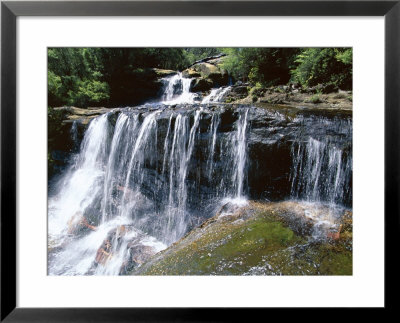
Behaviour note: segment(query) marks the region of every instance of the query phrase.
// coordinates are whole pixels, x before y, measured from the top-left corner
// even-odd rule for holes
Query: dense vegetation
[[[245,81],[256,87],[264,87],[295,82],[304,87],[308,87],[323,83],[330,84],[335,87],[348,90],[352,88],[352,48],[346,48],[49,48],[48,53],[48,105],[53,106],[71,105],[83,107],[105,105],[109,106],[130,105],[132,97],[143,98],[154,93],[153,88],[140,86],[147,81],[148,69],[153,68],[177,70],[183,70],[197,60],[221,53],[228,54],[222,66],[231,76],[235,80]]]
[[[304,87],[314,86],[318,84],[332,84],[342,89],[351,89],[352,85],[352,48],[240,48],[227,48],[223,50],[229,55],[224,64],[225,68],[229,71],[234,78],[248,80],[252,85],[269,86],[288,83],[290,81],[297,82]]]

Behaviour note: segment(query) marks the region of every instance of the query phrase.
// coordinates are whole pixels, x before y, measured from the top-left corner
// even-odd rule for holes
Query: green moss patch
[[[289,222],[282,217],[291,211],[302,208],[295,202],[285,202],[281,203],[253,203],[229,216],[212,218],[167,249],[157,255],[133,274],[152,275],[352,275],[352,251],[349,247],[349,234],[347,230],[343,237],[337,241],[315,241],[291,228]]]

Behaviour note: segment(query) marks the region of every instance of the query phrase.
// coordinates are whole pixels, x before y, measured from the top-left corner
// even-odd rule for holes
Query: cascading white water
[[[195,112],[193,124],[189,131],[189,117],[181,114],[176,117],[175,122],[174,132],[172,140],[171,150],[169,154],[169,188],[167,212],[168,220],[164,230],[164,239],[169,244],[175,241],[183,235],[187,228],[187,214],[186,205],[188,192],[187,191],[186,180],[188,169],[192,154],[196,135],[198,128],[202,110],[201,108]],[[168,151],[164,150],[164,156],[168,156]],[[167,135],[166,140],[169,140]]]
[[[295,142],[292,147],[292,156],[293,164],[291,178],[291,194],[293,198],[304,200],[313,205],[318,205],[323,204],[329,206],[329,212],[320,214],[314,219],[315,223],[312,235],[314,239],[325,239],[326,226],[331,227],[335,227],[337,217],[342,213],[343,207],[341,204],[345,201],[346,196],[351,196],[351,186],[349,182],[351,178],[352,168],[352,160],[351,155],[345,156],[346,154],[343,149],[337,146],[326,138],[322,141],[310,137],[307,142]]]
[[[213,89],[211,91],[209,95],[203,98],[202,102],[200,103],[205,104],[212,103],[221,102],[225,95],[231,90],[231,86],[227,86],[229,87],[224,87]]]
[[[191,79],[183,78],[180,73],[166,79],[167,84],[162,100],[163,104],[115,110],[92,120],[84,135],[79,152],[62,178],[49,195],[49,275],[115,275],[127,273],[143,263],[152,255],[183,237],[190,229],[211,216],[226,203],[244,205],[251,194],[249,187],[248,170],[252,168],[248,153],[249,138],[253,133],[254,108],[238,107],[225,109],[223,105],[208,105],[221,100],[230,87],[213,90],[203,101],[204,105],[193,104],[194,94],[189,92]],[[352,126],[319,118],[315,124],[313,120],[294,120],[301,136],[287,140],[291,143],[291,192],[285,196],[313,202],[340,204],[351,195],[349,182],[352,170],[351,149],[342,146],[342,141],[321,134],[319,130],[327,128],[347,138],[350,134],[346,132]],[[280,113],[269,113],[267,120],[268,140],[263,140],[263,145],[272,145],[277,141],[276,137],[288,135],[273,123],[286,122]],[[312,124],[317,135],[302,134],[304,128]],[[77,124],[71,134],[78,141]],[[171,108],[164,105],[174,105],[179,103],[183,105]]]
[[[95,200],[102,185],[102,177],[104,173],[103,169],[105,164],[108,147],[109,137],[108,130],[108,115],[104,114],[91,122],[81,146],[81,150],[75,161],[58,185],[58,194],[53,198],[49,198],[48,206],[49,210],[49,232],[55,244],[61,244],[66,236],[68,229],[68,224],[74,214],[81,212],[90,206]]]
[[[214,160],[215,150],[217,139],[217,133],[218,127],[220,123],[220,114],[215,112],[212,116],[209,131],[211,135],[209,140],[208,147],[210,147],[210,149],[207,160],[207,164],[208,172],[207,176],[209,181],[213,181],[212,180],[214,165]]]
[[[239,118],[237,122],[237,130],[235,134],[235,144],[236,150],[234,154],[235,158],[233,181],[235,183],[236,191],[236,198],[241,199],[243,198],[243,188],[247,153],[246,144],[247,146],[246,135],[247,128],[248,122],[247,124],[248,109],[246,109],[244,113],[240,114]]]
[[[349,181],[351,177],[352,167],[352,160],[351,155],[345,156],[343,149],[330,142],[327,137],[323,142],[310,137],[307,142],[295,142],[292,147],[292,153],[293,165],[291,177],[292,179],[292,196],[298,198],[304,199],[308,201],[329,203],[332,205],[341,204],[349,193],[350,188]]]
[[[201,108],[172,112],[168,119],[165,138],[160,141],[157,132],[161,110],[150,112],[125,110],[108,113],[93,120],[86,132],[75,162],[64,176],[56,193],[49,198],[49,244],[53,250],[49,259],[49,275],[82,275],[86,274],[115,275],[129,271],[133,259],[140,259],[143,253],[153,254],[182,237],[187,231],[193,217],[191,213],[192,205],[188,205],[188,201],[200,184],[187,177],[195,170],[191,165],[195,160],[193,155],[201,143],[200,124],[202,117],[211,114],[211,123],[207,131],[211,146],[207,158],[207,163],[210,168],[208,177],[223,177],[221,191],[215,190],[209,197],[210,203],[217,205],[226,197],[241,198],[245,174],[247,114],[249,109],[241,110],[233,132],[218,139],[218,129],[220,122],[219,112],[206,111]],[[221,147],[228,148],[227,154],[216,159],[215,150],[221,151]],[[216,165],[225,169],[227,173],[214,172]]]
[[[71,128],[70,132],[72,141],[75,146],[78,141],[78,128],[76,120],[74,120],[72,125]]]
[[[191,81],[192,83],[193,79],[189,78],[184,78],[181,72],[177,74],[166,78],[163,80],[167,83],[162,99],[162,103],[169,105],[179,104],[184,103],[194,103],[195,94],[190,92]]]

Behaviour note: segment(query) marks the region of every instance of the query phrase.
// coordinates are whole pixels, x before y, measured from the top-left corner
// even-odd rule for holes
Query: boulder
[[[227,73],[212,73],[208,75],[208,79],[209,79],[213,82],[213,86],[215,87],[219,87],[224,86],[229,84],[229,77]]]
[[[182,72],[182,76],[186,78],[196,78],[201,77],[201,74],[193,69],[192,68],[188,68],[190,69],[187,69],[183,71]]]
[[[350,250],[340,247],[339,240],[330,239],[326,236],[316,240],[312,238],[314,233],[313,228],[324,219],[330,217],[329,208],[310,205],[292,201],[278,203],[266,202],[250,202],[246,205],[236,207],[230,202],[222,206],[217,215],[206,221],[170,247],[154,256],[146,263],[131,273],[145,275],[301,275],[352,274],[352,254]],[[326,234],[340,223],[340,217],[336,217],[330,224],[326,224]],[[328,265],[337,262],[335,266]]]
[[[247,86],[239,85],[241,86],[236,86],[232,88],[231,93],[233,93],[239,95],[243,95],[247,96],[248,94],[248,90]]]
[[[191,86],[191,92],[201,92],[210,90],[213,86],[213,82],[211,80],[202,78],[199,78],[194,80]]]
[[[69,219],[68,224],[68,231],[67,229],[68,234],[77,234],[83,229],[89,229],[94,231],[98,228],[96,226],[89,224],[89,223],[85,216],[83,216],[82,212],[78,211]]]
[[[183,74],[184,77],[193,77],[205,79],[208,81],[212,82],[212,87],[218,87],[226,85],[229,83],[229,76],[226,72],[222,70],[216,65],[204,62],[205,63],[199,63],[194,65],[190,68],[184,71]]]
[[[178,73],[176,72],[178,71],[163,69],[153,68],[153,70],[159,78],[160,77],[166,77],[171,76]]]
[[[220,74],[221,72],[218,67],[212,64],[206,63],[200,63],[193,66],[192,69],[201,74],[201,77],[206,78],[211,74]]]
[[[120,274],[126,274],[127,271],[142,265],[142,264],[148,260],[159,251],[156,246],[148,245],[149,238],[144,234],[134,229],[134,227],[130,225],[120,225],[108,233],[101,246],[97,249],[94,266],[107,266],[107,263],[114,257],[118,257],[120,253],[125,253],[127,256],[121,265]],[[126,250],[121,249],[126,247]]]

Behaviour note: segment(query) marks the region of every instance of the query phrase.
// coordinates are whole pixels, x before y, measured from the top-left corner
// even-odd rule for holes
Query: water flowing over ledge
[[[71,136],[79,149],[71,159],[70,166],[50,189],[49,200],[49,275],[116,275],[126,273],[146,262],[151,256],[182,238],[188,232],[216,214],[227,214],[219,211],[226,205],[246,206],[248,199],[269,200],[276,201],[292,199],[327,205],[333,210],[351,207],[352,193],[352,122],[350,117],[277,110],[247,106],[224,105],[216,103],[224,94],[225,88],[214,90],[197,105],[194,94],[190,92],[190,80],[179,74],[167,78],[162,102],[132,108],[116,109],[91,120],[80,144],[75,128],[71,128]],[[318,225],[334,220],[324,217],[317,221]],[[313,234],[318,239],[318,229]]]

